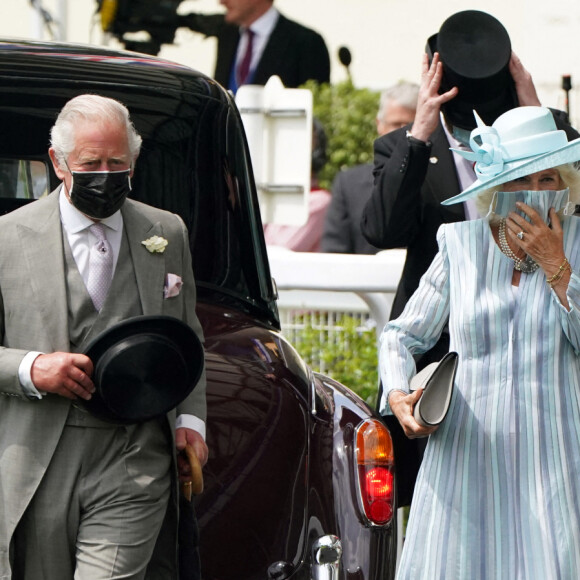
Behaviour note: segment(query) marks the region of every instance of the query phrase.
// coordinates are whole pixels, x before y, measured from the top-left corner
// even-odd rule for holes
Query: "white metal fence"
[[[395,291],[400,278],[406,253],[405,250],[387,250],[374,255],[363,255],[312,253],[300,253],[277,247],[270,246],[268,250],[271,271],[279,292],[279,307],[283,330],[291,340],[301,328],[301,323],[296,323],[296,315],[301,314],[307,316],[311,313],[323,313],[326,318],[326,324],[332,328],[338,314],[346,314],[359,318],[362,324],[372,324],[380,332],[388,318]]]

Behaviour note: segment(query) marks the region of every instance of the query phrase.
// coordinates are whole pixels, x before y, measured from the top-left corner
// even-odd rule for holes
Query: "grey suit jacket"
[[[362,234],[361,221],[363,210],[373,190],[373,164],[362,164],[340,171],[334,179],[332,187],[332,198],[326,214],[321,244],[321,251],[333,253],[362,254],[375,254],[380,250],[371,245]]]
[[[8,547],[15,528],[34,493],[51,459],[65,424],[70,404],[68,399],[50,394],[39,400],[31,400],[24,395],[18,379],[18,368],[25,354],[32,350],[44,352],[69,351],[69,345],[62,229],[58,201],[58,191],[0,218],[0,417],[0,580],[8,569]],[[122,213],[140,296],[142,310],[145,315],[170,315],[186,321],[202,337],[201,327],[194,310],[196,294],[186,227],[178,216],[127,199],[122,209]],[[189,413],[206,420],[205,373],[195,390],[177,409],[177,413]],[[182,292],[175,298],[163,299],[163,288],[167,272],[177,274],[183,278]],[[141,242],[153,235],[163,236],[170,242],[163,254],[148,252]],[[175,410],[168,416],[174,425]]]

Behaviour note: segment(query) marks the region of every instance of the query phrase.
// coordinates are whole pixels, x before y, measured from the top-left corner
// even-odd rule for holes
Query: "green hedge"
[[[323,372],[348,387],[374,408],[376,403],[378,388],[378,367],[376,333],[375,328],[361,324],[359,320],[347,315],[337,316],[331,329],[325,323],[326,314],[306,318],[298,317],[294,320],[299,324],[304,324],[304,329],[298,332],[294,341],[299,352],[313,370]]]
[[[313,94],[313,113],[324,126],[328,139],[327,153],[329,159],[319,175],[320,186],[330,190],[333,178],[339,170],[359,164],[371,163],[373,159],[373,143],[377,136],[376,117],[379,104],[380,93],[372,90],[356,88],[350,81],[334,84],[320,84],[309,80],[303,87],[311,90]]]

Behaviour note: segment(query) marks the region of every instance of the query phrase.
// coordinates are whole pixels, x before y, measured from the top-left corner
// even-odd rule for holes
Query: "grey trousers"
[[[105,428],[66,426],[52,461],[31,503],[18,525],[13,539],[14,569],[13,580],[90,580],[143,579],[165,515],[170,494],[171,448],[160,422],[153,421],[135,426],[112,426]]]

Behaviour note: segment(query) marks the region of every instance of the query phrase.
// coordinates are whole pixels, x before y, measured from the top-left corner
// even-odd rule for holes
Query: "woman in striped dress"
[[[580,573],[580,218],[570,215],[570,207],[580,200],[580,176],[571,163],[580,159],[580,139],[569,143],[563,131],[557,131],[550,110],[540,107],[520,107],[501,115],[491,128],[479,122],[470,139],[477,180],[468,190],[444,203],[457,203],[476,196],[483,219],[443,225],[438,234],[439,252],[401,316],[387,324],[381,338],[380,369],[384,390],[380,412],[395,414],[409,438],[430,436],[416,484],[402,557],[396,578],[410,580],[578,580]],[[450,409],[440,426],[423,427],[413,419],[413,409],[422,392],[409,393],[409,379],[415,372],[413,356],[433,346],[448,321],[452,349],[460,357]]]

